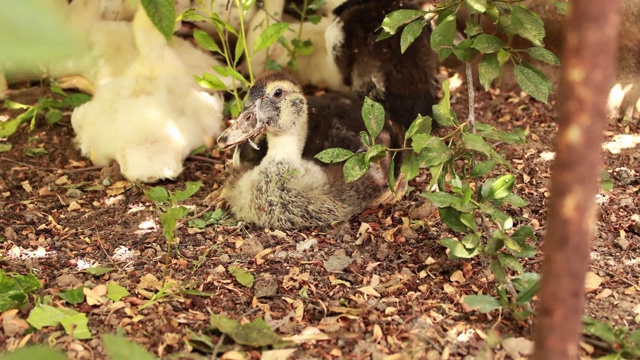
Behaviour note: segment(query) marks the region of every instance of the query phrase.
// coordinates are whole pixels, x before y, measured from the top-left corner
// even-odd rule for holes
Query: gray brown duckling
[[[350,148],[354,151],[365,148],[358,132],[331,125],[339,119],[320,124],[317,114],[311,124],[308,101],[298,83],[288,75],[281,73],[269,73],[258,78],[249,92],[244,108],[233,125],[218,138],[218,144],[223,150],[244,143],[261,134],[266,134],[268,149],[258,164],[246,162],[232,169],[223,189],[223,198],[238,219],[264,227],[284,229],[311,227],[324,227],[334,222],[347,220],[355,214],[386,201],[389,197],[388,178],[389,159],[372,165],[363,177],[351,183],[345,183],[341,164],[321,164],[302,155],[307,151],[315,154],[324,148],[340,146]],[[325,110],[330,115],[353,107],[359,114],[360,108],[347,97],[333,99],[335,108],[317,108],[316,112]],[[387,129],[376,140],[393,147],[391,139],[397,139],[398,135]],[[309,137],[314,141],[307,142],[309,130],[318,132]]]

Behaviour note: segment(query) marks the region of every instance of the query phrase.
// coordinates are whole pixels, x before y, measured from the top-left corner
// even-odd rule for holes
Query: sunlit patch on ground
[[[640,142],[640,134],[620,134],[613,136],[612,140],[603,144],[603,149],[607,150],[613,154],[618,154],[624,149],[635,148]]]

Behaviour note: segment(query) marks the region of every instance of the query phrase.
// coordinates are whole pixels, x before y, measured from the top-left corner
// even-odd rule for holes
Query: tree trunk
[[[558,103],[559,129],[556,147],[557,153],[553,171],[547,233],[544,246],[545,259],[540,294],[541,300],[539,308],[534,360],[578,359],[584,296],[584,279],[588,266],[589,250],[595,224],[595,198],[598,188],[598,176],[601,163],[601,149],[602,135],[607,119],[605,114],[606,102],[615,69],[615,57],[621,0],[575,0],[570,2],[570,13],[568,18]]]

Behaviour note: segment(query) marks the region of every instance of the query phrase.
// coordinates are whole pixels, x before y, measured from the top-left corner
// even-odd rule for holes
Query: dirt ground
[[[6,141],[14,147],[0,156],[0,269],[25,275],[32,271],[43,284],[36,297],[48,296],[54,304],[74,309],[88,315],[92,340],[73,340],[57,326],[31,332],[0,330],[2,349],[14,349],[28,343],[52,343],[75,359],[105,358],[101,334],[120,332],[158,356],[178,358],[208,357],[214,352],[226,359],[278,358],[270,348],[243,346],[209,329],[211,314],[219,314],[243,322],[261,317],[278,335],[294,341],[288,345],[294,359],[380,359],[399,353],[406,359],[518,358],[530,355],[535,319],[517,321],[509,311],[483,314],[461,305],[463,295],[482,293],[494,294],[494,280],[486,262],[477,257],[471,260],[448,260],[445,249],[436,240],[453,235],[419,196],[430,176],[423,174],[410,184],[416,188],[396,205],[367,211],[330,231],[270,231],[239,224],[229,218],[198,231],[180,222],[176,234],[179,239],[176,252],[170,255],[167,277],[177,282],[179,290],[198,290],[169,295],[142,309],[150,294],[159,292],[152,279],[162,279],[168,247],[161,230],[158,211],[142,192],[151,186],[103,185],[99,172],[75,149],[68,113],[60,124],[46,125],[43,120],[31,131],[26,123]],[[612,191],[600,191],[597,234],[591,255],[592,286],[587,296],[587,315],[614,325],[636,329],[640,320],[640,225],[636,225],[640,211],[640,182],[639,119],[612,121],[605,135],[607,143],[622,139],[635,142],[632,147],[617,149],[612,145],[604,150],[604,167],[614,180]],[[521,127],[530,131],[526,145],[497,145],[517,170],[516,193],[531,204],[523,209],[508,209],[516,224],[533,226],[539,241],[534,245],[540,250],[545,231],[554,139],[557,131],[555,97],[546,106],[518,92],[477,93],[478,119],[504,130]],[[202,200],[224,182],[225,157],[215,151],[187,161],[179,179],[158,183],[170,190],[182,189],[187,181],[200,181],[205,185],[185,203],[193,207],[193,219],[208,211]],[[131,292],[121,300],[70,305],[56,294],[83,285],[92,289],[113,282]],[[42,87],[23,87],[10,92],[9,99],[31,104],[48,91]],[[241,285],[228,270],[232,266],[246,269],[256,278],[252,288]],[[459,117],[465,116],[466,89],[462,87],[455,91],[453,100]],[[116,270],[97,277],[79,269],[87,263]],[[594,357],[607,352],[585,338],[583,357]],[[525,261],[527,271],[539,272],[543,256]],[[48,154],[28,157],[24,149],[43,147]],[[32,296],[29,306],[15,315],[26,320],[35,302]],[[20,113],[0,107],[0,116],[14,116]],[[39,257],[27,257],[26,250],[34,251],[44,249]]]

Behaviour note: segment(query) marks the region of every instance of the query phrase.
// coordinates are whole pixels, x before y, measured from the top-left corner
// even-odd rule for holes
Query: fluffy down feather
[[[222,116],[223,100],[219,94],[212,95],[202,91],[193,80],[193,71],[188,69],[179,55],[154,27],[144,11],[140,7],[130,28],[130,37],[135,49],[133,62],[111,70],[99,70],[93,99],[75,110],[72,116],[72,124],[77,135],[76,140],[83,154],[90,157],[96,165],[106,165],[112,160],[117,161],[123,174],[132,180],[151,182],[161,179],[176,177],[182,169],[182,162],[191,150],[203,145],[210,139],[220,133],[223,126]],[[110,59],[118,53],[106,53],[102,59],[105,64],[113,65]],[[101,44],[97,48],[108,52],[108,48]]]

